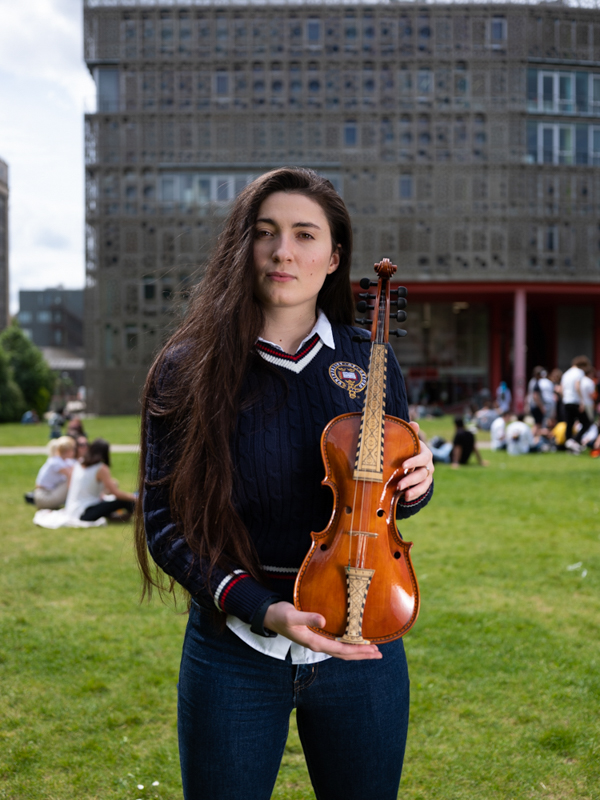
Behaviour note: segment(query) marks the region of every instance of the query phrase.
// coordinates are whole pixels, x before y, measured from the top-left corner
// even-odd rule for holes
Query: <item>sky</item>
[[[83,61],[82,0],[0,0],[0,157],[9,164],[9,233],[10,303],[11,313],[18,311],[18,293],[20,289],[42,289],[63,284],[65,288],[82,288],[84,284],[84,200],[83,117],[85,110],[94,111],[94,83]]]

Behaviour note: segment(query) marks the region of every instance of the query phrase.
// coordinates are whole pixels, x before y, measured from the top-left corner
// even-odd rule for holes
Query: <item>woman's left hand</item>
[[[403,464],[403,470],[412,470],[398,481],[397,488],[404,493],[404,502],[411,502],[423,496],[432,484],[434,467],[432,454],[427,445],[421,440],[420,445],[421,449],[419,454],[408,459]],[[409,423],[418,435],[419,429],[419,425],[415,422]]]

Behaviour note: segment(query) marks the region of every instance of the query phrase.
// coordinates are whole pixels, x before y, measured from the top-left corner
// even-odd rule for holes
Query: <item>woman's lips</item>
[[[286,273],[276,272],[267,273],[267,277],[274,281],[281,282],[286,282],[294,280],[294,276]]]

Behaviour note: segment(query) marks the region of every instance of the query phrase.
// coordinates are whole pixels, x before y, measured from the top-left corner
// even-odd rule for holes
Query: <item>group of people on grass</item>
[[[135,494],[122,491],[110,471],[110,445],[105,439],[98,438],[89,443],[80,420],[70,420],[66,435],[50,439],[48,458],[38,472],[34,491],[25,495],[26,501],[33,503],[38,508],[33,521],[42,527],[55,528],[64,526],[75,527],[86,527],[106,524],[106,519],[118,515],[127,519],[133,512],[136,498]]]
[[[525,413],[514,414],[511,409],[510,389],[504,383],[499,386],[494,407],[489,401],[472,414],[470,429],[466,427],[462,417],[455,417],[456,432],[452,442],[446,442],[435,436],[429,444],[435,459],[457,467],[468,462],[473,453],[481,466],[486,464],[477,449],[475,438],[476,429],[489,431],[491,450],[505,450],[511,455],[566,450],[577,455],[589,449],[591,457],[600,457],[600,432],[598,422],[598,403],[599,395],[596,372],[586,355],[574,357],[570,368],[563,373],[557,368],[548,375],[542,366],[535,367],[528,385],[527,402],[531,425]]]

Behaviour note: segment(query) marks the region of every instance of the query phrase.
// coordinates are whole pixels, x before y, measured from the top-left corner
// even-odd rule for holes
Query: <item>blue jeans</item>
[[[185,636],[178,688],[178,729],[184,800],[270,800],[288,735],[290,712],[296,707],[298,731],[317,800],[397,800],[408,726],[409,680],[402,640],[381,646],[382,660],[347,662],[334,658],[313,665],[293,665],[290,660],[281,661],[253,650],[228,629],[221,630],[211,614],[193,603]]]

